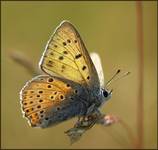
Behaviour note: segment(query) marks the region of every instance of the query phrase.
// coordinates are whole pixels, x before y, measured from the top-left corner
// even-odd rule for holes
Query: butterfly
[[[57,27],[46,45],[45,50],[39,62],[39,66],[46,75],[40,75],[35,77],[26,83],[20,92],[20,99],[22,111],[24,115],[27,119],[29,123],[32,127],[39,127],[44,128],[52,126],[74,117],[82,117],[87,116],[96,112],[100,112],[99,107],[106,101],[111,97],[111,92],[104,88],[104,77],[101,64],[100,58],[98,54],[96,53],[89,54],[78,32],[74,26],[68,21],[62,21],[58,27]]]

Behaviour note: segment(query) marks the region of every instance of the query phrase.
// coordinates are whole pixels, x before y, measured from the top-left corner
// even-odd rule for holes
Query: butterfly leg
[[[81,120],[81,115],[80,117],[79,115],[78,120],[77,122]]]
[[[86,131],[94,126],[100,119],[102,115],[99,110],[96,111],[87,116],[78,117],[78,119],[73,128],[70,129],[65,132],[69,137],[71,142],[71,144],[75,142],[80,139],[80,138]]]
[[[79,116],[78,115],[78,119],[74,126],[75,127],[79,126],[80,122],[81,122],[81,118],[83,117]]]
[[[96,108],[95,109],[95,104],[93,103],[88,109],[86,113],[86,117],[87,116],[93,113]]]
[[[83,117],[79,116],[77,121],[74,126],[74,127],[78,127],[82,126],[82,124],[85,120],[86,122],[87,117],[86,119],[86,116],[81,116]]]

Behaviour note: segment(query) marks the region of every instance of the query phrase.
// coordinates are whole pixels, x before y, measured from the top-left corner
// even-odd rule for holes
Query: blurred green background
[[[108,80],[118,68],[132,72],[129,76],[111,85],[114,90],[112,99],[103,106],[102,111],[108,114],[114,114],[122,118],[128,124],[135,135],[137,134],[136,117],[138,94],[138,65],[139,61],[138,53],[136,20],[137,22],[136,6],[136,2],[62,2],[5,2],[1,2],[1,68],[2,66],[1,87],[2,92],[1,101],[1,140],[2,148],[56,148],[62,148],[66,149],[77,148],[131,148],[130,140],[124,128],[119,124],[108,127],[95,126],[90,130],[75,144],[70,146],[68,137],[63,132],[72,127],[75,119],[70,120],[51,128],[45,129],[41,129],[31,128],[22,116],[19,100],[19,92],[25,83],[33,77],[25,69],[10,58],[10,54],[15,51],[19,51],[29,58],[33,62],[34,66],[38,66],[38,63],[50,35],[59,23],[63,20],[68,20],[76,26],[84,41],[89,52],[96,51],[101,55],[105,79]],[[144,53],[145,66],[144,71],[144,148],[157,148],[157,68],[157,2],[142,2],[143,7]]]

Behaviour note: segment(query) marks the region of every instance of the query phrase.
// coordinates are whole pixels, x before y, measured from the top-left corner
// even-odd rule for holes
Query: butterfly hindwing
[[[44,53],[42,57],[40,62],[40,66],[44,72],[49,73],[47,74],[52,75],[52,71],[53,72],[60,76],[78,83],[88,85],[89,88],[95,87],[99,88],[99,81],[97,73],[92,61],[81,38],[79,34],[73,25],[67,21],[63,21],[60,25],[55,31],[54,33],[49,40]]]
[[[80,85],[68,80],[62,79],[59,77],[51,77],[46,75],[42,75],[34,78],[25,85],[20,94],[21,100],[21,104],[24,115],[29,121],[31,125],[31,126],[40,127],[48,127],[48,126],[56,124],[73,117],[78,115],[82,115],[85,113],[86,109],[86,101],[85,101],[87,94],[86,92]]]
[[[100,83],[100,85],[103,89],[105,85],[104,84],[104,75],[102,66],[101,61],[101,59],[98,53],[94,52],[93,52],[89,54],[91,55],[90,56],[92,60],[97,71]]]

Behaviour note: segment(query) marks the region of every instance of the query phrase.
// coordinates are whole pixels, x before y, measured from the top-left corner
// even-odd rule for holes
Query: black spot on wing
[[[68,52],[67,51],[63,51],[64,54],[68,54]]]
[[[77,59],[78,59],[83,55],[79,54],[74,57]]]
[[[85,70],[86,68],[86,66],[84,66],[83,65],[82,70]]]
[[[61,56],[60,55],[59,60],[63,60],[64,58],[65,57]]]
[[[90,78],[88,75],[87,77],[88,81]]]
[[[67,42],[70,43],[72,42],[68,39]]]
[[[48,81],[49,82],[53,82],[54,81],[53,78],[49,78]]]
[[[63,42],[63,45],[66,46],[66,42]]]

